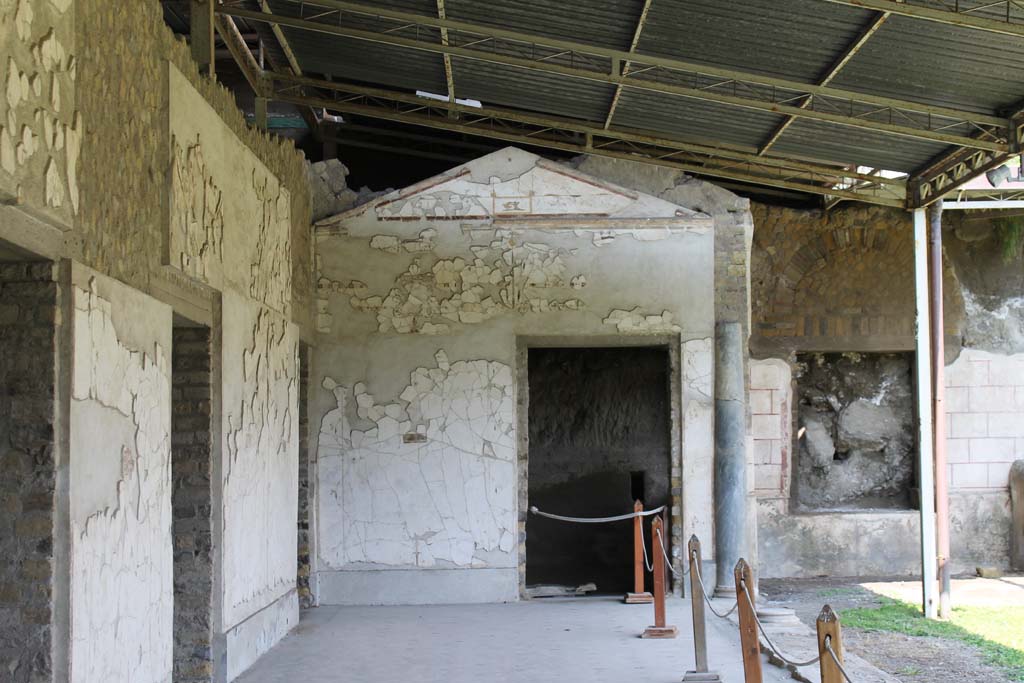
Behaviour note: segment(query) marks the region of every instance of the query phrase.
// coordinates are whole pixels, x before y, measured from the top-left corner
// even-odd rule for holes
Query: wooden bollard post
[[[734,570],[735,585],[738,604],[738,615],[745,683],[763,683],[759,640],[755,618],[755,607],[752,589],[753,583],[752,570],[742,557],[737,563]]]
[[[624,602],[628,604],[646,604],[654,601],[651,593],[645,591],[644,582],[645,567],[644,562],[644,541],[642,533],[643,517],[638,514],[634,519],[634,591],[626,594]],[[634,504],[634,513],[643,513],[643,503],[637,499]]]
[[[709,672],[708,667],[704,594],[700,582],[699,574],[702,558],[700,541],[694,534],[689,541],[688,546],[690,585],[690,597],[692,610],[695,659],[695,670],[686,672],[682,680],[687,683],[691,682],[717,682],[721,680],[718,672]]]
[[[817,618],[816,625],[817,634],[821,683],[845,683],[845,679],[839,667],[827,651],[829,645],[841,664],[843,660],[842,644],[840,620],[838,616],[829,605],[825,605]]]
[[[661,518],[656,516],[653,520],[652,525],[653,574],[654,592],[653,596],[655,621],[654,625],[646,628],[641,637],[646,638],[675,638],[678,631],[675,626],[666,625],[665,611],[666,573],[664,554],[660,545],[664,538],[663,524]]]

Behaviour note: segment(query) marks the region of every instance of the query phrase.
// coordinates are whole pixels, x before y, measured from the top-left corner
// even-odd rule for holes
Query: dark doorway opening
[[[631,511],[634,499],[641,498],[646,509],[670,504],[670,452],[671,414],[669,396],[669,352],[665,347],[623,347],[615,348],[529,348],[528,356],[529,412],[528,503],[546,512],[578,517],[605,517]],[[575,524],[529,515],[526,532],[526,585],[552,584],[574,586],[595,582],[599,593],[624,593],[633,589],[633,525],[631,520],[602,524]]]

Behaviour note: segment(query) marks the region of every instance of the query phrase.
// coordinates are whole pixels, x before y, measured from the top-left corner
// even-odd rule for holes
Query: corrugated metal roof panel
[[[944,144],[907,137],[899,137],[856,128],[803,119],[792,124],[772,148],[772,154],[794,157],[807,157],[847,164],[855,164],[896,171],[909,172],[920,167],[947,148]]]
[[[720,0],[654,0],[637,52],[741,70],[753,73],[814,83],[833,62],[843,47],[854,39],[872,13],[856,8],[828,4],[813,0],[745,0],[741,2],[724,2]]]
[[[486,2],[475,0],[445,0],[446,13],[449,18],[481,25],[505,28],[548,38],[571,40],[621,50],[629,49],[643,5],[643,0],[572,0],[557,2],[546,0],[493,0]],[[386,0],[385,4],[390,6],[393,0]]]
[[[990,113],[1014,104],[1024,96],[1024,40],[996,34],[981,34],[977,31],[891,15],[886,23],[840,73],[834,82],[837,87],[945,106]]]
[[[662,131],[670,136],[691,139],[701,139],[705,142],[720,142],[754,149],[767,138],[782,119],[780,115],[748,109],[742,109],[696,99],[664,95],[642,91],[626,89],[622,94],[613,122],[613,127],[626,127]]]
[[[611,102],[614,86],[598,82],[581,80],[480,61],[455,58],[452,63],[457,98],[476,98],[486,105],[512,107],[539,112],[594,121],[603,121]]]

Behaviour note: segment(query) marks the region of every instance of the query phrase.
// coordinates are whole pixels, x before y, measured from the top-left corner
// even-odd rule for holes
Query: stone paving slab
[[[509,604],[385,607],[320,607],[305,612],[298,628],[239,679],[239,683],[340,683],[349,681],[363,683],[480,683],[678,683],[694,662],[689,601],[672,597],[667,604],[668,623],[679,626],[679,637],[672,640],[644,640],[638,637],[654,616],[651,605],[626,605],[611,597],[541,599]],[[726,683],[740,683],[743,679],[737,631],[731,624],[709,622],[709,659]],[[790,681],[789,673],[766,665],[764,683]]]

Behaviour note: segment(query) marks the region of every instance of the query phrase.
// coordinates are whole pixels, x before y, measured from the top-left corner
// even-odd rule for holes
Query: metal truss
[[[906,191],[905,182],[851,171],[842,167],[819,164],[664,138],[650,132],[610,129],[569,119],[536,116],[513,110],[471,107],[392,91],[268,72],[264,77],[271,97],[277,100],[407,124],[445,130],[575,153],[605,156],[675,168],[688,173],[891,206],[904,206]],[[299,91],[303,88],[321,93],[318,97],[311,97]],[[458,116],[454,120],[450,115],[453,107]]]
[[[1013,36],[1024,37],[1024,3],[1019,0],[819,0],[825,2],[874,10],[939,23]]]
[[[1005,152],[1008,122],[1005,118],[759,75],[562,40],[544,38],[522,33],[338,0],[291,0],[287,13],[269,14],[245,9],[243,0],[228,0],[215,8],[218,13],[277,25],[491,63],[662,94],[719,103],[727,105],[994,152]]]

